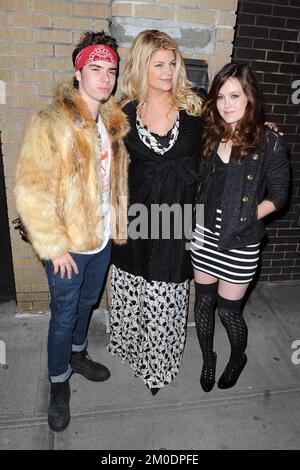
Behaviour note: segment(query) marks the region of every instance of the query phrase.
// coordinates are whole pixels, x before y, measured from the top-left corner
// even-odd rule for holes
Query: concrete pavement
[[[136,378],[129,365],[110,355],[105,348],[108,338],[103,320],[99,315],[94,315],[91,323],[89,341],[89,354],[95,359],[106,364],[111,369],[111,378],[105,383],[92,383],[77,375],[71,376],[71,424],[63,433],[52,433],[47,426],[48,389],[46,345],[49,316],[16,317],[15,303],[0,304],[0,339],[6,347],[6,365],[0,365],[0,449],[56,449],[143,450],[242,449],[300,449],[300,284],[276,284],[259,284],[250,296],[244,313],[249,326],[248,363],[237,385],[228,391],[219,390],[217,386],[208,394],[203,392],[198,381],[202,365],[195,327],[189,326],[184,357],[179,374],[175,381],[153,397],[140,379]],[[217,317],[215,347],[218,355],[217,379],[222,372],[229,358],[229,345],[225,331]],[[295,364],[291,361],[293,352]]]

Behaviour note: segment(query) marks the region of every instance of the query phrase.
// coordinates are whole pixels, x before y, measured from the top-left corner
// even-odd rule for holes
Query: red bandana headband
[[[82,50],[77,56],[75,60],[75,65],[76,71],[82,69],[86,65],[91,63],[95,61],[101,60],[113,63],[116,66],[118,62],[118,57],[116,52],[110,47],[106,45],[95,44],[87,47]]]

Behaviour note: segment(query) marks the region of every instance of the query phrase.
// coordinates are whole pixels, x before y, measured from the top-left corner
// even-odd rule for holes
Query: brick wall
[[[234,61],[248,62],[256,72],[264,92],[265,108],[268,119],[277,122],[285,134],[290,149],[293,180],[289,209],[279,219],[271,220],[268,229],[268,243],[264,249],[260,281],[291,281],[300,279],[300,131],[300,95],[294,87],[300,88],[300,0],[239,0],[236,33],[234,43]]]
[[[99,2],[28,0],[0,0],[0,79],[6,83],[6,105],[0,105],[3,152],[9,219],[13,220],[16,215],[13,194],[14,177],[17,158],[25,126],[34,111],[49,103],[54,82],[72,78],[71,54],[81,33],[86,30],[107,29],[109,13],[109,0]],[[33,252],[30,245],[23,242],[11,227],[11,237],[16,288],[19,309],[25,311],[49,311],[49,298],[47,282],[42,265]]]
[[[0,80],[6,84],[6,105],[0,104],[0,111],[5,173],[9,216],[10,222],[16,215],[12,190],[17,158],[25,126],[33,112],[49,103],[54,82],[72,78],[71,53],[82,32],[88,30],[98,30],[103,29],[113,34],[121,46],[120,51],[122,58],[126,59],[127,50],[132,40],[138,32],[149,27],[165,30],[178,41],[185,57],[207,59],[210,74],[230,60],[236,15],[237,0],[145,0],[139,1],[83,0],[0,0]],[[21,241],[17,233],[11,227],[11,233],[14,268],[19,309],[25,311],[49,311],[48,301],[49,297],[46,279],[42,266],[29,245]]]
[[[210,75],[230,61],[234,32],[233,27],[236,21],[237,0],[157,0],[131,1],[117,0],[113,2],[112,9],[113,20],[112,25],[112,34],[117,37],[122,47],[121,52],[122,56],[125,60],[128,48],[134,38],[141,30],[150,28],[163,30],[176,40],[186,58],[203,59],[207,61]]]

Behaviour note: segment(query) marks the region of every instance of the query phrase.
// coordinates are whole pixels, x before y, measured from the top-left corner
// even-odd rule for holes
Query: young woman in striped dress
[[[215,318],[214,310],[216,303],[221,321],[225,328],[231,345],[231,352],[228,364],[218,382],[218,387],[222,389],[233,387],[236,383],[247,362],[245,351],[247,343],[247,326],[242,315],[242,303],[247,289],[256,271],[259,258],[260,241],[265,233],[263,218],[283,206],[287,197],[289,181],[289,167],[286,148],[283,138],[263,125],[264,119],[261,95],[258,83],[249,66],[242,64],[228,64],[215,76],[202,113],[204,128],[202,157],[200,164],[200,183],[196,200],[196,204],[204,204],[204,221],[197,221],[192,244],[192,261],[194,269],[196,298],[195,303],[195,320],[198,337],[203,357],[203,365],[200,382],[204,391],[208,392],[214,387],[217,356],[213,349]]]

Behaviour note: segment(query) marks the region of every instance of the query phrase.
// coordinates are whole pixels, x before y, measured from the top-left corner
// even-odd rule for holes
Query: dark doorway
[[[0,133],[0,302],[3,302],[11,300],[16,300],[15,282],[14,277],[11,246],[8,219],[5,182],[4,176],[1,131]]]
[[[184,58],[184,62],[186,67],[188,79],[195,84],[195,91],[203,100],[206,97],[208,89],[209,82],[208,77],[208,65],[206,61],[197,59],[188,59]]]

